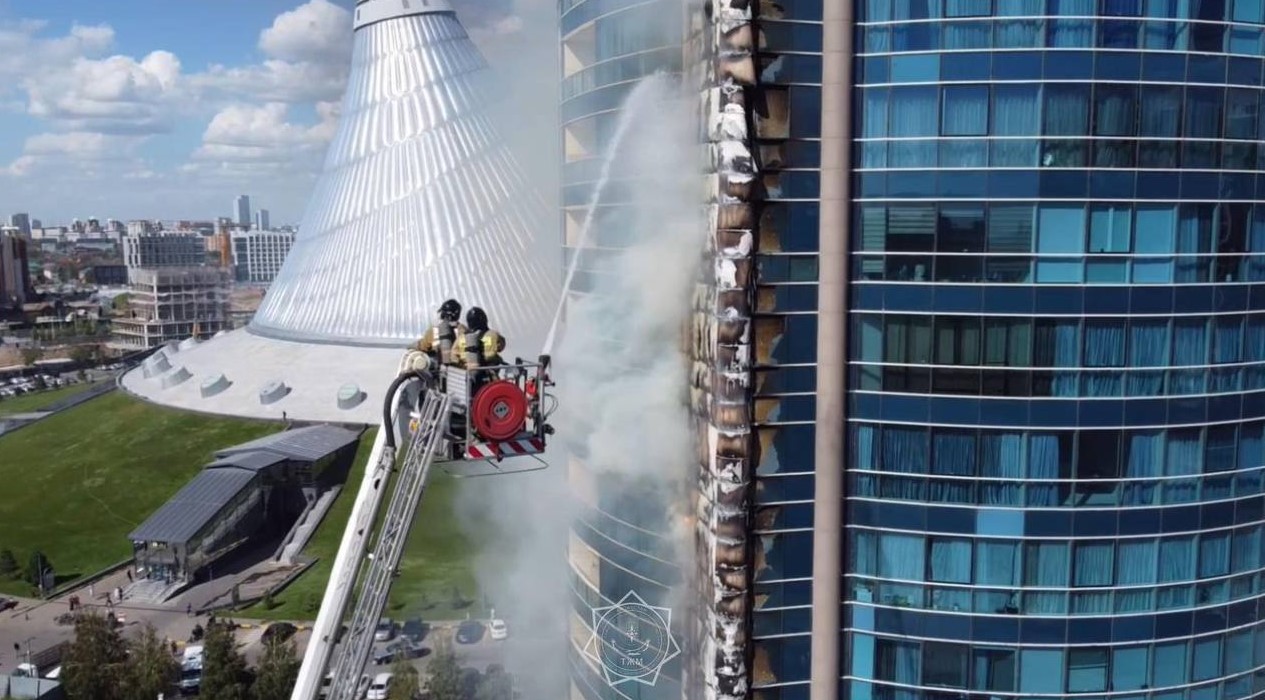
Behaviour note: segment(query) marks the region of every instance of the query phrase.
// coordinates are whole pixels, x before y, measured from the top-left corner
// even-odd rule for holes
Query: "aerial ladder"
[[[320,696],[332,700],[359,700],[362,676],[372,650],[376,625],[383,612],[414,517],[424,493],[433,464],[455,465],[484,464],[491,468],[479,473],[453,472],[458,476],[479,476],[530,471],[548,466],[539,458],[554,430],[547,421],[554,407],[547,354],[534,364],[517,359],[514,364],[473,369],[439,364],[423,353],[410,352],[387,392],[374,460],[359,491],[291,700],[314,700],[321,682]],[[374,544],[369,546],[372,525],[387,490],[392,493]],[[357,580],[363,580],[348,625],[340,626]],[[542,466],[510,467],[503,460],[513,457],[532,457]],[[398,459],[396,430],[410,436],[402,461]],[[401,416],[396,409],[402,402],[409,409]]]

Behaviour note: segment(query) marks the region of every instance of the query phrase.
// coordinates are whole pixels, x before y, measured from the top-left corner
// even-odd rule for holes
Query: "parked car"
[[[298,630],[293,624],[286,622],[278,622],[270,625],[265,629],[261,637],[262,642],[266,645],[274,640],[279,643],[284,643],[294,636]]]
[[[394,636],[396,631],[394,621],[389,618],[382,618],[378,624],[374,636],[375,641],[384,642],[391,640]]]
[[[366,700],[386,700],[389,690],[393,674],[389,673],[379,673],[374,678],[368,689]]]
[[[476,620],[466,620],[459,625],[455,635],[456,642],[463,644],[472,644],[477,642],[482,638],[485,629],[483,624]]]
[[[402,636],[374,653],[374,665],[390,665],[400,658],[409,659],[419,658],[425,655],[427,651],[425,647],[419,643],[414,642],[408,638]]]
[[[488,630],[490,638],[494,640],[502,640],[506,639],[508,635],[508,631],[506,623],[502,620],[498,619],[491,619],[488,624]]]
[[[406,621],[402,627],[401,636],[408,638],[415,643],[419,643],[423,641],[429,632],[429,626],[420,618],[413,618]]]

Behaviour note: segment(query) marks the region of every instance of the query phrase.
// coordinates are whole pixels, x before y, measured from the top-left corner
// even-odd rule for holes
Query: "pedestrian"
[[[193,609],[192,607],[191,602],[186,604],[186,612],[187,616],[192,617],[193,615]]]
[[[133,582],[133,575],[131,569],[129,568],[126,572],[129,583]]]

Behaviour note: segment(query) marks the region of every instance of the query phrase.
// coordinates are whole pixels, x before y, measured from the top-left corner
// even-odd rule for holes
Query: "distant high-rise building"
[[[153,223],[147,220],[132,220],[126,223],[126,232],[128,236],[141,236],[154,232],[154,227]]]
[[[249,228],[252,219],[251,214],[251,209],[249,196],[245,195],[240,195],[235,200],[235,205],[236,221],[238,225]]]
[[[42,220],[33,218],[31,221],[31,228],[34,229],[43,227]]]
[[[20,307],[26,300],[31,286],[28,265],[27,239],[13,230],[0,231],[0,309]]]
[[[266,209],[258,209],[255,216],[256,228],[262,231],[266,231],[271,230],[270,221],[270,212]]]
[[[10,218],[10,226],[18,229],[24,237],[30,237],[32,228],[30,216],[26,213],[15,213]]]
[[[194,234],[149,234],[138,236],[129,236],[124,239],[124,261],[129,269],[167,267],[198,266],[204,264],[206,257],[206,246],[201,235]]]

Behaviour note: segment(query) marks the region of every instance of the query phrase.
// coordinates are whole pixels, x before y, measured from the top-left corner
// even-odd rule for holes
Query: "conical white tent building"
[[[352,67],[339,125],[290,254],[249,327],[202,342],[167,347],[122,380],[124,389],[156,402],[215,413],[328,421],[376,422],[383,394],[399,363],[401,349],[421,335],[444,299],[456,298],[467,308],[480,305],[509,340],[507,355],[534,356],[546,332],[559,291],[545,207],[491,123],[493,92],[487,65],[446,0],[361,0],[355,10]]]

